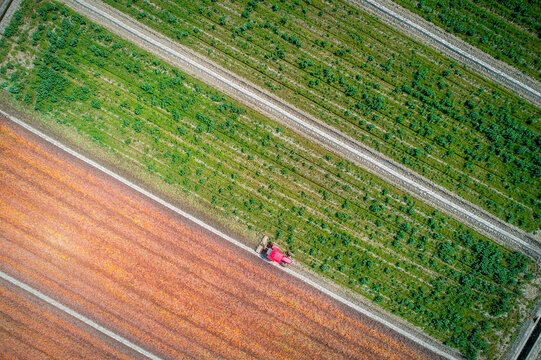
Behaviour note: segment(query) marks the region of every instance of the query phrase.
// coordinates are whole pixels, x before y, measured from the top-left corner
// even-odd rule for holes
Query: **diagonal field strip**
[[[55,300],[28,285],[20,281],[1,271],[0,272],[0,278],[22,289],[43,301],[79,320],[98,331],[106,335],[120,343],[152,360],[161,360],[161,358],[133,343],[121,336],[96,323],[90,319]]]
[[[531,87],[518,80],[514,77],[496,68],[488,63],[465,51],[439,36],[431,32],[420,25],[414,22],[386,7],[376,0],[363,0],[367,3],[391,17],[403,23],[427,36],[452,51],[484,68],[510,82],[534,96],[539,101],[541,101],[541,94],[538,90]]]
[[[276,99],[252,86],[227,75],[223,75],[206,64],[200,59],[194,59],[178,51],[147,34],[142,30],[123,21],[98,6],[106,6],[100,2],[90,4],[84,0],[61,0],[68,5],[74,4],[108,22],[113,24],[153,47],[164,52],[217,81],[222,85],[252,99],[254,103],[264,108],[269,109],[292,122],[306,135],[332,150],[337,151],[352,158],[362,166],[366,168],[366,163],[378,169],[377,175],[388,180],[409,192],[414,192],[419,198],[463,222],[468,224],[488,236],[516,249],[520,249],[537,259],[541,259],[541,247],[527,234],[515,229],[501,220],[471,205],[455,195],[442,190],[417,174],[411,174],[373,151],[350,139],[329,126],[317,123],[301,114],[280,99]]]
[[[14,117],[0,109],[0,114],[39,137],[62,150],[113,178],[185,218],[225,240],[241,248],[254,256],[259,257],[254,250],[210,225],[178,208],[135,184],[121,176],[73,150],[22,121]],[[308,284],[337,301],[366,316],[383,325],[440,356],[447,359],[453,360],[457,360],[460,358],[432,344],[424,338],[392,323],[368,309],[360,306],[325,288],[316,282],[293,270],[276,266],[290,275]],[[106,333],[108,335],[116,339],[116,338]]]

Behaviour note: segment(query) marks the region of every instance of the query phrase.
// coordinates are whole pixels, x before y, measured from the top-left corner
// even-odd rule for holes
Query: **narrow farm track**
[[[124,350],[115,343],[80,324],[78,321],[60,312],[29,294],[2,280],[0,284],[0,351],[5,359],[31,358],[38,359],[92,359],[132,359],[135,355]]]
[[[136,192],[42,144],[8,122],[2,121],[0,127],[0,269],[151,352],[164,357],[212,358],[292,358],[427,359],[435,356],[386,328],[354,312],[272,266],[249,255],[170,213]]]
[[[4,0],[0,1],[0,23],[1,23],[5,15],[7,10],[11,3],[11,0]]]
[[[274,119],[294,129],[314,141],[369,170],[398,187],[413,194],[429,204],[465,223],[480,232],[506,246],[523,251],[538,260],[541,256],[541,247],[534,237],[494,216],[438,185],[356,141],[287,103],[217,65],[193,51],[175,43],[117,10],[101,2],[88,3],[82,0],[63,0],[64,3],[93,21],[106,27],[116,34],[124,37],[174,64],[190,74],[211,84],[220,90],[254,107]]]

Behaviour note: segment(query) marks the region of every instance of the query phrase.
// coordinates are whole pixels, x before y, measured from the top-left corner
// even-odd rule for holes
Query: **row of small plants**
[[[11,24],[12,33],[0,40],[0,64],[5,70],[0,87],[28,110],[33,110],[54,121],[54,126],[62,126],[80,134],[95,146],[100,146],[136,165],[155,179],[183,192],[208,212],[218,214],[257,233],[268,233],[295,253],[299,260],[412,322],[473,358],[480,351],[494,357],[500,344],[510,337],[525,314],[520,306],[530,307],[533,300],[522,295],[521,289],[532,286],[534,264],[522,254],[505,249],[388,184],[353,164],[295,134],[121,39],[56,2],[26,0]]]
[[[434,52],[397,33],[380,22],[340,2],[333,6],[319,1],[297,2],[223,2],[195,1],[179,3],[166,0],[144,1],[105,1],[148,25],[210,57],[262,86],[268,86],[272,91],[370,146],[388,155],[504,219],[530,231],[538,230],[540,222],[538,193],[541,159],[535,150],[541,143],[538,124],[539,110],[445,59]]]

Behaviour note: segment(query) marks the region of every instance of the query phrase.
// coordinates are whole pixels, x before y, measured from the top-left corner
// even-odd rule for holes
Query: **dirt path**
[[[402,337],[341,305],[276,268],[247,254],[175,216],[128,188],[50,149],[6,122],[0,122],[0,269],[32,286],[120,335],[154,353],[166,357],[213,358],[308,358],[411,359],[436,357]]]
[[[23,0],[6,0],[2,1],[0,0],[0,34],[2,34],[9,23],[12,17],[15,12],[19,7]]]

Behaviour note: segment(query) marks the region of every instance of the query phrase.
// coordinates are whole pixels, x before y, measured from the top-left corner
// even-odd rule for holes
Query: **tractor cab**
[[[281,248],[268,240],[268,236],[264,236],[257,248],[256,252],[266,259],[267,261],[279,263],[280,265],[284,266],[288,265],[292,263],[291,255],[287,252],[283,252]]]

